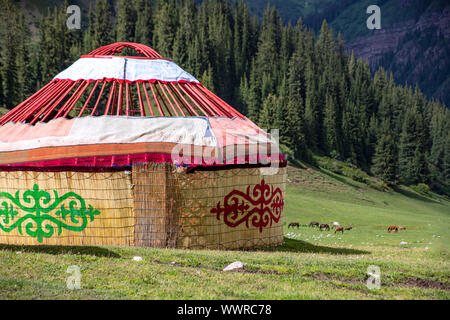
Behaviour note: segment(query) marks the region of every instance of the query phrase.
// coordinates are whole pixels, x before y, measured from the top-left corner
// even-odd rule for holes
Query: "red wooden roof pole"
[[[167,105],[162,96],[156,84],[156,82],[151,85],[154,86],[157,93],[160,99],[163,103],[166,109],[170,116],[172,116],[172,114],[167,106]],[[166,115],[164,114],[163,114],[164,116]]]
[[[150,102],[150,99],[149,99],[147,90],[145,86],[145,84],[143,81],[142,86],[147,100],[148,106],[151,116],[154,116],[153,109],[153,108]]]
[[[74,83],[68,82],[68,84],[71,84],[68,89],[65,89],[59,99],[58,99],[50,106],[49,107],[47,111],[43,113],[43,116],[41,120],[42,122],[46,122],[45,121],[49,116],[56,108],[59,104],[72,90],[80,81],[81,80],[76,81],[72,82]],[[31,123],[32,124],[33,124],[38,121],[38,117],[35,117]]]
[[[120,82],[119,87],[119,95],[118,100],[117,111],[116,115],[118,115],[122,114],[123,102],[123,82]]]
[[[187,101],[179,91],[174,84],[170,83],[169,82],[169,86],[170,86],[175,90],[174,93],[179,96],[178,97],[182,103],[183,105],[187,110],[192,117],[193,113],[197,116],[198,116],[198,114],[195,110],[195,109],[191,107],[189,103]]]
[[[128,116],[129,114],[129,109],[130,111],[129,104],[129,84],[127,83],[125,83],[126,89],[126,110],[125,115]]]
[[[114,87],[115,89],[116,82],[114,81],[112,81],[112,83],[110,87],[110,92],[109,92],[107,104],[105,110],[104,115],[106,115],[108,114],[112,99],[113,91]]]
[[[158,84],[166,99],[170,105],[172,109],[175,114],[175,116],[179,116],[178,112],[175,109],[172,103],[168,97],[161,83],[159,82]],[[163,102],[165,101],[164,99]]]
[[[232,112],[231,114],[232,109],[229,109],[225,108],[221,105],[215,100],[213,99],[200,89],[200,84],[192,84],[198,94],[206,100],[204,101],[208,103],[211,105],[215,108],[219,110],[228,117],[232,117],[234,116]]]
[[[129,86],[128,96],[129,94],[130,104],[130,108],[131,114],[133,117],[135,113],[133,100],[132,95],[132,89],[129,83],[126,84]]]
[[[11,118],[11,121],[15,121],[17,122],[24,121],[40,108],[55,97],[59,95],[61,91],[63,91],[66,84],[67,83],[62,82],[56,83],[55,88],[50,88],[41,94],[43,96],[38,96],[34,95],[35,98],[29,101],[33,103],[26,107],[25,106],[21,112],[17,112],[15,116]]]
[[[78,117],[81,117],[84,112],[96,89],[98,85],[99,81],[100,80],[97,80],[87,99],[80,111]]]
[[[94,116],[95,112],[96,112],[99,102],[102,96],[104,90],[107,83],[106,80],[104,83],[103,81],[103,85],[99,94],[95,105],[92,111],[91,116]]]
[[[153,88],[153,86],[151,82],[148,83],[151,89],[154,99],[155,100],[159,111],[161,116],[164,116],[164,112],[163,114],[162,109],[158,99],[157,98]]]
[[[5,123],[10,121],[11,118],[27,104],[32,100],[36,99],[36,96],[41,93],[45,92],[52,85],[56,82],[58,81],[54,80],[53,80],[40,89],[34,94],[19,104],[3,117],[1,118],[0,125],[4,125]]]
[[[171,87],[170,87],[165,83],[163,83],[163,85],[166,90],[167,91],[174,102],[176,106],[183,116],[186,116],[185,112],[182,109],[175,98],[172,93],[172,91]]]
[[[113,115],[114,113],[114,108],[116,105],[116,96],[117,88],[120,83],[116,84],[118,85],[115,85],[113,94],[113,98],[111,106],[111,110],[110,114]]]
[[[81,96],[85,91],[89,85],[89,82],[87,81],[86,80],[84,86],[76,96],[71,103],[67,108],[67,110],[64,114],[63,117],[67,117],[75,105],[79,100]]]
[[[190,94],[186,92],[185,88],[180,84],[182,83],[177,83],[178,86],[185,94],[195,105],[198,109],[202,111],[205,116],[208,116],[208,114],[197,102]]]
[[[62,82],[62,86],[50,96],[47,96],[41,103],[40,101],[36,103],[36,111],[38,111],[30,121],[30,124],[38,121],[40,116],[50,108],[51,108],[54,103],[56,98],[56,102],[59,96],[65,93],[68,88],[72,85],[72,82],[68,81],[60,81]],[[30,113],[29,117],[27,115],[27,119],[32,116],[34,114]],[[39,107],[40,109],[38,112]]]
[[[245,116],[244,116],[236,110],[229,105],[224,101],[222,99],[215,95],[205,87],[203,85],[199,84],[199,86],[210,98],[214,100],[218,103],[230,113],[242,118],[243,119],[245,119]]]
[[[211,116],[215,115],[215,113],[211,111],[211,109],[206,105],[202,104],[201,100],[197,97],[195,93],[191,90],[189,86],[188,86],[183,83],[179,83],[180,87],[185,89],[188,93],[188,95],[192,100],[197,102],[197,106],[201,105],[208,111],[206,112],[202,109],[204,112],[206,117],[207,116]]]
[[[229,116],[226,114],[227,113],[218,108],[213,104],[206,98],[205,97],[203,93],[197,90],[196,86],[190,84],[190,83],[186,85],[197,95],[197,96],[202,102],[212,110],[214,110],[211,112],[215,115],[224,116]]]
[[[138,94],[139,103],[140,107],[140,110],[141,116],[146,116],[143,100],[140,89],[139,83],[137,82],[135,82]]]
[[[76,96],[82,88],[83,86],[84,88],[85,80],[79,80],[79,84],[78,86],[62,107],[60,107],[55,117],[54,118],[60,117],[67,108],[71,105],[74,100]],[[69,92],[70,94],[70,91]]]

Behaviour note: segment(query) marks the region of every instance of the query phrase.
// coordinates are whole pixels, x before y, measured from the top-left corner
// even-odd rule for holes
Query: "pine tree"
[[[151,46],[153,46],[153,26],[152,7],[148,0],[136,0],[136,5],[135,9],[137,13],[136,23],[135,28],[135,42],[140,43]]]
[[[277,106],[278,106],[278,99],[275,95],[271,94],[270,94],[264,99],[263,104],[263,106],[261,112],[259,116],[258,124],[262,129],[267,130],[274,128],[276,129],[278,128],[275,128],[276,118],[275,118]]]
[[[372,171],[376,176],[389,185],[396,185],[398,182],[397,161],[397,149],[395,141],[391,133],[392,129],[391,129],[389,121],[385,121],[382,126],[383,130],[379,139],[376,146],[375,153],[373,160]]]
[[[446,184],[448,189],[450,189],[450,132],[448,132],[446,138],[445,143],[445,147],[443,159],[443,170],[442,170],[444,178],[445,184]]]
[[[86,52],[91,52],[94,48],[93,37],[94,39],[94,19],[92,6],[92,2],[90,2],[88,12],[87,27],[84,33],[83,40],[83,51]]]
[[[156,6],[154,16],[154,20],[153,43],[154,49],[165,58],[170,58],[172,54],[173,48],[173,44],[175,36],[176,28],[175,21],[176,19],[173,8],[175,7],[173,0],[168,1],[162,0],[158,0]]]
[[[134,6],[132,2],[128,0],[119,0],[117,4],[118,10],[117,14],[116,31],[116,41],[121,42],[133,42],[135,38],[135,31],[136,25],[137,13]]]
[[[416,108],[407,109],[404,120],[402,131],[400,138],[399,157],[399,166],[401,177],[401,181],[406,184],[415,184],[421,182],[427,182],[428,178],[428,167],[425,154],[426,148],[423,130],[423,119],[418,109]]]
[[[235,73],[233,68],[234,66],[233,56],[232,25],[232,18],[231,5],[229,1],[214,1],[210,3],[210,13],[208,21],[208,29],[210,42],[211,58],[211,65],[213,69],[215,77],[214,78],[215,92],[225,100],[231,102],[234,91],[231,86],[235,81],[234,77]]]
[[[319,151],[322,147],[321,143],[323,140],[323,112],[319,90],[318,76],[316,70],[315,64],[309,56],[307,59],[305,77],[306,82],[305,105],[305,119],[307,130],[308,145],[315,151]]]
[[[335,157],[339,155],[338,149],[339,151],[338,143],[339,145],[338,126],[337,122],[338,118],[337,104],[335,99],[330,94],[326,94],[326,101],[324,113],[324,124],[325,138],[327,153]]]
[[[279,49],[281,45],[282,31],[282,22],[277,10],[275,8],[268,5],[264,12],[262,22],[261,32],[258,44],[258,51],[256,57],[256,64],[257,72],[260,76],[256,78],[257,82],[257,86],[262,84],[262,79],[269,79],[269,77],[274,84],[265,87],[276,88],[278,85],[281,78],[281,74],[279,69],[274,61],[279,61]],[[263,99],[270,93],[275,93],[272,91],[264,91],[261,98]]]
[[[93,38],[92,42],[93,48],[97,48],[101,46],[106,45],[111,43],[113,38],[113,28],[111,18],[113,15],[113,13],[108,0],[97,0],[95,6],[93,24]]]
[[[15,55],[15,38],[14,34],[18,29],[17,22],[14,18],[17,9],[8,1],[5,3],[3,3],[2,17],[2,45],[0,49],[2,53],[1,55],[2,59],[2,75],[3,81],[2,90],[4,97],[4,105],[8,108],[12,108],[14,103],[17,99],[17,85],[16,87],[17,69]]]

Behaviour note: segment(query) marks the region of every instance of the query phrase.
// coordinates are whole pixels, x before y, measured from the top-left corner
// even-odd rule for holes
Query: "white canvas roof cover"
[[[173,62],[163,59],[136,59],[125,57],[108,56],[99,58],[92,57],[81,58],[69,67],[57,75],[54,79],[63,80],[89,80],[116,79],[128,81],[139,81],[158,80],[167,82],[180,81],[194,82],[199,83],[197,79]]]

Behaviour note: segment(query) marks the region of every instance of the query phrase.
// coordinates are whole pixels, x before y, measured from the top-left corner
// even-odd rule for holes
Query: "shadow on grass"
[[[7,251],[14,251],[41,253],[57,255],[66,254],[71,254],[88,255],[100,257],[120,258],[121,256],[118,254],[105,248],[89,246],[67,246],[45,245],[39,245],[35,246],[27,245],[12,245],[0,244],[0,250]]]
[[[419,194],[402,188],[397,187],[393,187],[394,191],[403,195],[407,197],[422,201],[432,203],[439,203],[438,201],[431,199]]]
[[[340,255],[347,255],[368,254],[371,252],[357,249],[343,248],[338,248],[316,245],[303,241],[288,238],[284,237],[285,243],[282,245],[275,247],[262,249],[265,251],[280,252],[292,252],[315,253],[326,253]]]
[[[315,169],[319,170],[318,171],[340,182],[353,188],[358,189],[360,188],[360,186],[356,184],[354,184],[345,179],[337,174],[334,173],[330,171],[328,172],[319,167]]]

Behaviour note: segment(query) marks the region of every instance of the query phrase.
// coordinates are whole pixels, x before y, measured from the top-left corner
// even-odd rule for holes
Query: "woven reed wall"
[[[0,243],[8,244],[31,245],[45,244],[52,245],[115,245],[128,246],[134,244],[134,224],[133,201],[131,186],[131,177],[123,172],[92,173],[72,172],[46,172],[19,171],[15,172],[0,172]],[[61,232],[58,236],[58,223],[61,223]],[[83,220],[87,221],[83,229]],[[53,233],[47,238],[45,234],[50,235],[52,229]],[[80,210],[83,206],[83,200],[85,210]],[[54,206],[53,210],[45,210]],[[79,228],[73,231],[69,228]],[[70,211],[71,205],[75,210]],[[62,205],[66,211],[61,210]]]
[[[272,246],[283,243],[283,218],[281,201],[284,194],[286,182],[286,168],[280,168],[278,173],[266,175],[258,168],[227,169],[186,173],[186,169],[167,164],[157,165],[133,166],[131,175],[126,172],[89,173],[75,172],[36,172],[32,171],[0,172],[0,243],[26,245],[102,245],[137,246],[203,249],[236,249]],[[259,190],[258,186],[265,186],[265,191]]]
[[[181,167],[156,165],[152,166],[133,167],[133,177],[136,221],[135,238],[135,244],[145,246],[189,248],[196,249],[236,249],[274,246],[283,243],[283,220],[282,209],[276,217],[277,221],[271,218],[267,211],[260,219],[258,213],[250,214],[251,210],[256,206],[250,202],[261,200],[260,193],[254,190],[255,186],[260,185],[263,180],[268,189],[263,198],[268,201],[272,194],[284,196],[286,181],[286,168],[280,168],[276,174],[265,175],[259,168],[246,168],[208,171],[197,171],[193,173],[186,173],[186,169]],[[235,200],[249,206],[238,212],[237,219],[232,219],[233,215],[228,215],[232,222],[247,217],[240,223],[229,225],[224,222],[226,196],[234,192],[235,197],[234,201],[231,196],[226,203],[229,210]],[[251,223],[255,220],[264,222],[268,224],[260,228]],[[273,202],[267,202],[262,206],[269,209]],[[214,211],[218,206],[224,210],[220,212]],[[273,192],[278,189],[279,193]]]

